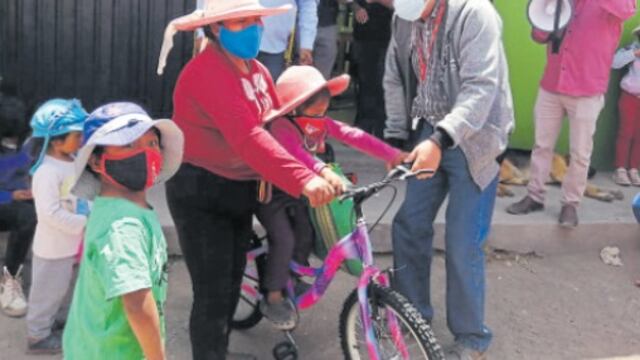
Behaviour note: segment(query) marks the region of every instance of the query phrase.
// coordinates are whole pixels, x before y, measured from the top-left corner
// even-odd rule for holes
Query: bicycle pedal
[[[288,341],[284,341],[279,343],[273,348],[272,353],[276,360],[298,360],[298,351],[296,345]]]

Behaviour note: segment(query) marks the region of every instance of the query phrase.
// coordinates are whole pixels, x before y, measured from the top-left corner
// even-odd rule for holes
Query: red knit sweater
[[[223,177],[235,180],[254,180],[262,177],[293,196],[299,196],[305,184],[315,176],[313,172],[289,154],[262,126],[262,116],[273,107],[279,105],[270,74],[263,65],[253,59],[250,63],[251,70],[249,74],[242,74],[219,49],[216,45],[210,45],[207,49],[188,63],[181,73],[177,81],[174,93],[174,110],[173,119],[185,134],[184,162],[200,167]]]

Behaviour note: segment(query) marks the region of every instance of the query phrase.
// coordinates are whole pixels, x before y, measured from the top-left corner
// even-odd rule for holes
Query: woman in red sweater
[[[158,69],[161,74],[174,32],[202,29],[209,40],[208,47],[187,64],[179,76],[174,93],[174,120],[185,134],[185,148],[183,165],[166,187],[168,203],[176,226],[182,251],[193,283],[194,300],[190,322],[190,334],[194,359],[254,358],[248,355],[227,354],[229,322],[237,304],[252,225],[252,216],[257,204],[257,179],[263,178],[295,197],[306,196],[313,206],[325,204],[333,198],[334,192],[330,185],[289,154],[263,127],[263,115],[278,105],[271,77],[265,67],[254,59],[258,52],[262,30],[261,17],[289,11],[291,7],[265,8],[255,0],[212,0],[206,2],[203,9],[172,21],[166,31]]]

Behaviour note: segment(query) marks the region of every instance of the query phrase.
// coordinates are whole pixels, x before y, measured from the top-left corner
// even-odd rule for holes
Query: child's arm
[[[72,235],[80,235],[85,227],[87,219],[86,216],[76,214],[65,209],[61,203],[61,192],[62,180],[46,166],[41,166],[34,175],[32,182],[32,188],[38,220],[40,222],[44,222],[53,227],[65,233]]]
[[[28,168],[29,163],[30,159],[25,151],[21,151],[20,153],[14,155],[4,156],[0,156],[0,171],[5,172],[15,171],[17,169],[24,168]],[[31,197],[25,197],[24,195],[26,190],[18,190],[18,192],[5,190],[0,190],[0,204],[8,204],[15,200],[24,200],[31,199]],[[19,198],[16,198],[16,194]]]
[[[636,59],[636,52],[638,52],[638,47],[636,42],[618,50],[615,55],[613,60],[612,67],[614,69],[620,69],[632,62]]]
[[[151,236],[139,219],[131,217],[125,217],[112,223],[108,236],[108,241],[100,246],[95,257],[95,269],[104,287],[105,295],[105,302],[120,298],[124,313],[147,359],[164,359],[164,349],[159,309],[151,289],[153,285],[151,274],[150,246]]]
[[[379,139],[359,129],[329,118],[326,118],[327,126],[329,135],[337,140],[358,150],[370,156],[389,163],[394,161],[402,152]]]
[[[144,353],[147,360],[161,360],[165,359],[165,352],[160,327],[160,319],[157,307],[152,293],[150,289],[142,289],[122,296],[122,302],[130,325]]]

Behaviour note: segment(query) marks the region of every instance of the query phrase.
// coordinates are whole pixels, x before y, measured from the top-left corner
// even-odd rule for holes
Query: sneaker
[[[456,344],[446,350],[445,351],[445,360],[482,360],[486,359],[485,355],[481,352],[470,348],[465,347],[457,342]]]
[[[294,304],[291,300],[287,298],[282,301],[275,303],[270,303],[264,298],[260,301],[259,308],[262,313],[277,329],[285,331],[293,330],[298,322],[298,314]]]
[[[21,265],[15,276],[11,276],[11,275],[6,267],[3,268],[3,276],[0,282],[0,309],[7,315],[13,317],[21,317],[25,315],[27,311],[27,302],[22,287],[22,281],[21,277],[22,267]]]
[[[534,200],[531,197],[527,196],[521,200],[517,202],[512,204],[506,209],[507,213],[514,215],[524,215],[536,211],[540,211],[544,209],[544,204],[538,202]]]
[[[562,206],[559,218],[559,224],[564,227],[574,228],[578,225],[578,221],[577,210],[575,206],[566,204]]]
[[[60,354],[62,351],[62,342],[60,334],[51,333],[48,337],[38,340],[32,340],[30,339],[28,343],[27,354]]]
[[[631,169],[628,171],[628,175],[631,185],[635,186],[640,187],[640,175],[638,171],[638,169]]]
[[[617,168],[614,173],[613,172],[612,178],[614,182],[615,183],[622,186],[627,186],[631,185],[631,181],[628,173],[626,169],[624,168]],[[637,175],[637,170],[635,171],[636,175]]]

